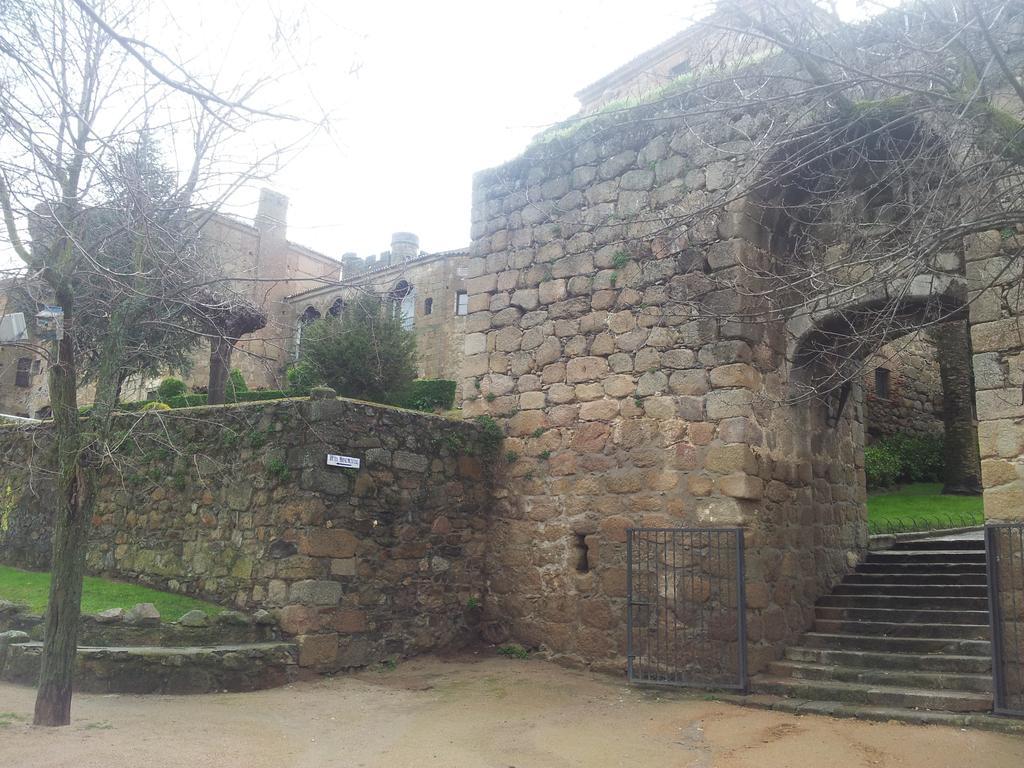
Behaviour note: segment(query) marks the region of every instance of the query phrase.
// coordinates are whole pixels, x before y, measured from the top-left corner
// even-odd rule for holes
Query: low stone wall
[[[262,608],[275,612],[283,632],[298,638],[300,665],[331,671],[436,649],[461,641],[476,612],[466,607],[482,592],[486,519],[491,497],[486,456],[497,448],[475,424],[345,400],[288,401],[125,415],[118,421],[119,456],[105,476],[92,525],[86,564],[91,573],[123,578],[252,610]],[[4,526],[0,530],[0,561],[34,568],[44,565],[49,548],[49,427],[0,429]],[[327,453],[360,458],[359,470],[326,466]]]

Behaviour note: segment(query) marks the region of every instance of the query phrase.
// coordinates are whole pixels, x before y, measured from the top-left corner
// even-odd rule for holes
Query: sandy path
[[[792,716],[630,689],[610,679],[566,670],[543,662],[488,658],[484,661],[423,659],[405,663],[394,671],[316,680],[266,692],[193,697],[77,696],[72,727],[65,729],[34,729],[10,714],[30,718],[33,691],[0,683],[0,765],[4,768],[228,768],[383,767],[549,768],[635,766],[655,768],[853,768],[877,766],[915,768],[1020,768],[1024,763],[1024,739],[985,732]]]

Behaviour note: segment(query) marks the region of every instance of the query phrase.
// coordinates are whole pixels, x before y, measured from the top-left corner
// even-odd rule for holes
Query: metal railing
[[[628,678],[631,683],[747,690],[747,657],[744,538],[741,528],[704,528],[676,529],[634,528],[627,531],[627,635]]]
[[[874,535],[883,534],[894,534],[980,527],[984,522],[983,517],[978,513],[968,513],[935,512],[917,517],[903,517],[896,519],[873,521],[868,522],[869,533]]]
[[[1024,717],[1024,523],[990,524],[985,527],[985,539],[989,608],[992,641],[994,708],[996,714]]]

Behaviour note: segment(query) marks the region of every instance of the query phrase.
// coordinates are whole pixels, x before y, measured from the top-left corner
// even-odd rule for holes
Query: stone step
[[[954,563],[979,564],[985,564],[985,551],[953,550],[886,550],[869,552],[865,561],[869,563],[933,563],[950,564]]]
[[[946,673],[983,674],[991,677],[992,661],[988,655],[941,655],[935,654],[893,653],[798,646],[788,646],[785,651],[785,658],[792,661],[849,667],[859,667],[881,669],[897,669],[913,671],[932,671]]]
[[[82,647],[78,649],[74,681],[76,690],[97,693],[161,694],[187,694],[226,691],[249,691],[281,686],[296,678],[296,645],[285,642],[194,647],[123,646],[119,647]],[[37,682],[42,646],[40,642],[8,644],[0,675],[0,680],[31,685]]]
[[[912,709],[896,707],[878,707],[823,700],[811,701],[764,694],[717,694],[716,699],[742,706],[764,709],[800,715],[820,715],[838,718],[855,718],[862,721],[888,722],[892,721],[920,725],[941,725],[962,729],[970,728],[1024,736],[1024,720],[1004,717],[983,713],[960,713]]]
[[[889,707],[903,707],[954,712],[981,712],[990,710],[992,706],[992,695],[979,692],[906,688],[842,682],[803,680],[765,675],[758,675],[751,679],[752,692],[779,695],[795,698],[835,701]]]
[[[990,637],[989,625],[917,623],[835,620],[819,619],[814,622],[814,631],[821,633],[870,635],[891,638],[948,638],[986,640]]]
[[[902,551],[911,550],[920,551],[924,550],[939,551],[964,550],[973,551],[984,551],[985,547],[983,538],[975,539],[926,539],[911,541],[897,541],[888,551]]]
[[[932,562],[871,561],[861,562],[856,568],[856,572],[860,574],[875,573],[900,574],[911,574],[909,573],[940,575],[944,574],[963,573],[986,575],[986,569],[984,563],[958,562],[952,563]]]
[[[861,667],[846,667],[794,661],[776,661],[769,664],[768,673],[776,677],[789,677],[808,680],[826,680],[874,685],[884,685],[916,689],[957,690],[992,694],[992,675],[964,673],[958,674],[941,671],[925,672],[895,669],[877,669]]]
[[[859,594],[864,595],[913,596],[978,597],[987,598],[987,585],[936,584],[925,584],[849,583],[845,581],[834,588],[832,594],[839,595]]]
[[[982,571],[978,573],[911,573],[901,572],[863,573],[857,572],[847,575],[841,583],[848,584],[869,584],[873,583],[896,584],[904,583],[922,585],[958,585],[985,586],[987,582],[986,574]]]
[[[920,608],[936,610],[970,610],[974,611],[987,610],[988,606],[987,597],[948,597],[928,595],[903,596],[897,595],[857,594],[832,594],[819,598],[818,605],[829,607],[862,608],[876,608],[911,609]]]
[[[919,609],[863,608],[845,608],[816,606],[815,613],[817,618],[827,620],[901,622],[917,622],[941,624],[969,624],[982,625],[988,623],[989,615],[987,611],[941,610]]]
[[[985,640],[954,638],[896,638],[848,633],[830,633],[808,632],[799,640],[804,647],[895,653],[940,654],[975,656],[987,656],[991,654],[991,644]]]

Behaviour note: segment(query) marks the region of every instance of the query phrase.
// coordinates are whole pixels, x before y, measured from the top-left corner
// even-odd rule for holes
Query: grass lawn
[[[867,502],[869,530],[873,533],[883,533],[971,526],[984,524],[982,496],[941,495],[942,485],[937,483],[918,483],[903,486],[897,489],[887,489],[869,494]]]
[[[174,621],[189,610],[198,609],[212,616],[223,610],[218,606],[192,598],[122,582],[87,576],[84,581],[82,604],[82,613],[94,613],[111,608],[123,608],[127,610],[138,603],[153,603],[165,621]],[[46,607],[50,578],[48,573],[33,572],[0,566],[0,599],[28,604],[34,612],[41,613]]]

